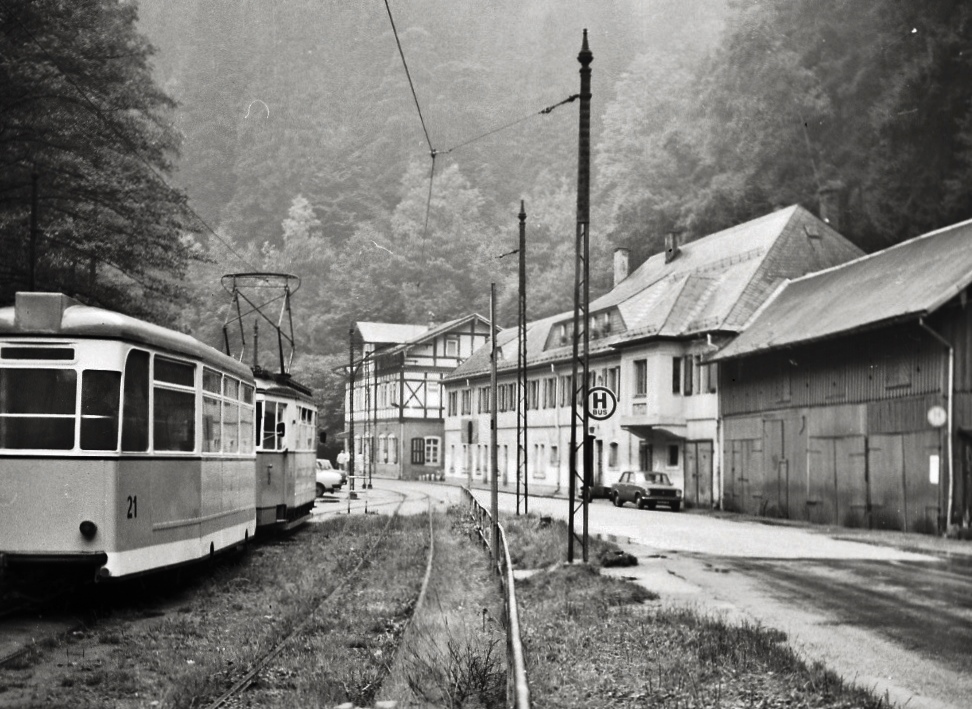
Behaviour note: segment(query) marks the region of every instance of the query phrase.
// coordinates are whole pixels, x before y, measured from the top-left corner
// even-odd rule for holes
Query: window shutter
[[[424,438],[419,437],[411,439],[411,464],[420,465],[425,463],[425,443]]]

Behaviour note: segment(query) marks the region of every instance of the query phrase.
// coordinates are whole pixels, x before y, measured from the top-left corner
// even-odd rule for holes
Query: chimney
[[[669,263],[677,257],[679,253],[679,244],[681,231],[673,230],[666,234],[665,241],[665,263]]]
[[[630,250],[627,248],[620,247],[615,249],[614,253],[613,272],[613,284],[615,287],[629,275],[629,266]]]
[[[819,218],[834,230],[839,231],[840,227],[840,202],[842,185],[837,182],[831,182],[818,189]]]

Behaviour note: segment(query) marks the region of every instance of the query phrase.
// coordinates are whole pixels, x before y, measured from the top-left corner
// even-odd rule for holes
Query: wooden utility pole
[[[36,291],[36,271],[38,230],[38,189],[39,177],[37,173],[32,173],[31,180],[32,180],[29,247],[29,290],[32,292]]]
[[[580,96],[577,225],[575,248],[575,278],[573,324],[572,377],[572,414],[570,442],[569,512],[568,562],[574,562],[574,539],[581,542],[583,562],[588,561],[588,495],[585,489],[590,478],[590,465],[593,445],[589,435],[589,415],[587,409],[589,385],[589,217],[590,161],[591,65],[593,57],[588,45],[586,28],[579,56],[581,85]],[[575,517],[578,510],[582,512],[582,536],[576,534]],[[578,453],[581,457],[581,470],[578,470]]]

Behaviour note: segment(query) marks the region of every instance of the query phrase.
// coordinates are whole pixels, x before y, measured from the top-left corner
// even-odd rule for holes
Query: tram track
[[[374,552],[385,540],[389,529],[399,514],[406,502],[410,501],[410,495],[395,491],[389,491],[402,499],[384,501],[372,506],[381,506],[396,505],[376,539],[361,556],[356,565],[340,579],[332,589],[318,601],[314,607],[308,612],[307,617],[276,642],[273,647],[254,662],[251,667],[222,694],[210,703],[206,705],[207,709],[219,709],[233,705],[235,700],[258,681],[260,677],[270,666],[272,662],[291,646],[294,641],[317,621],[317,615],[351,585],[352,582],[372,556]],[[425,573],[416,603],[413,607],[411,616],[402,635],[407,631],[417,610],[421,607],[431,575],[434,550],[434,534],[431,496],[420,493],[420,498],[425,498],[428,504],[429,530],[429,539]]]

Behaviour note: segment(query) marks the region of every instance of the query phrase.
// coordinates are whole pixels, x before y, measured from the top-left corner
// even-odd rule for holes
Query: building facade
[[[830,270],[795,280],[785,286],[738,338],[715,356],[720,368],[721,405],[724,418],[725,506],[739,511],[842,525],[934,532],[953,526],[969,527],[972,510],[972,313],[967,303],[972,277],[972,223],[968,222],[931,233]]]
[[[671,236],[665,253],[654,255],[629,275],[624,251],[615,252],[615,287],[590,303],[590,386],[608,386],[618,398],[617,412],[608,420],[592,423],[588,434],[594,437],[592,479],[596,490],[608,488],[626,470],[664,471],[684,490],[686,503],[706,507],[718,503],[720,489],[718,375],[706,357],[733,336],[784,280],[859,257],[863,252],[804,209],[794,206],[682,245]],[[527,382],[524,396],[527,413],[527,441],[518,461],[518,333],[510,329],[497,340],[497,404],[498,475],[503,486],[512,490],[519,481],[564,489],[569,485],[572,385],[572,311],[530,323],[527,329]],[[444,379],[447,404],[444,430],[446,475],[465,480],[488,480],[490,464],[490,352],[484,347]]]
[[[489,323],[479,315],[471,315],[439,325],[416,325],[363,322],[356,323],[352,336],[355,347],[354,372],[345,385],[345,418],[346,452],[353,446],[356,475],[409,479],[441,477],[443,473],[443,399],[441,385],[442,377],[453,370],[489,339]]]

